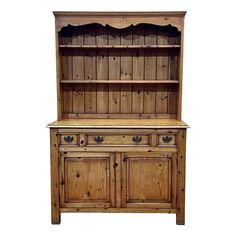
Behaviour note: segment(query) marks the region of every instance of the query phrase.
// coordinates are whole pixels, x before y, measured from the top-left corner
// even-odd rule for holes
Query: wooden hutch
[[[184,19],[185,12],[54,12],[56,23],[57,98],[58,120],[49,124],[51,144],[51,210],[52,224],[60,224],[60,214],[66,212],[139,212],[172,213],[176,214],[176,224],[184,224],[185,218],[185,155],[186,131],[188,127],[181,119],[182,82]]]

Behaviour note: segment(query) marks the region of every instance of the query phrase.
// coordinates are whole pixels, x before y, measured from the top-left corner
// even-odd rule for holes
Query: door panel
[[[170,170],[171,164],[169,159],[165,159],[148,157],[149,158],[129,158],[127,161],[127,191],[128,189],[127,196],[127,201],[131,202],[132,201],[139,201],[141,202],[161,200],[170,201],[170,187],[169,183],[170,175]]]
[[[65,162],[65,170],[67,178],[65,184],[67,189],[66,194],[66,200],[69,202],[87,201],[98,200],[109,201],[109,171],[107,171],[109,168],[109,160],[100,158],[85,158],[81,159],[75,158],[68,158]]]
[[[124,153],[122,157],[122,185],[123,189],[122,196],[122,207],[142,207],[151,208],[155,207],[166,208],[170,208],[175,205],[176,185],[175,187],[176,171],[176,159],[175,154],[141,153]]]
[[[115,184],[114,181],[114,155],[107,153],[87,153],[69,152],[65,154],[61,152],[61,204],[66,207],[110,207],[114,205]]]

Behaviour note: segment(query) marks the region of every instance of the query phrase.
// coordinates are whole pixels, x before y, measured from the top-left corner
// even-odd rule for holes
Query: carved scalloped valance
[[[129,15],[128,13],[124,14],[124,13],[109,15],[95,14],[75,14],[77,13],[71,14],[64,14],[66,15],[54,13],[56,17],[56,30],[59,31],[64,27],[69,26],[67,25],[78,26],[88,24],[96,23],[100,24],[104,26],[108,25],[112,27],[122,29],[130,26],[131,25],[136,25],[142,23],[152,24],[161,26],[165,26],[170,25],[176,27],[181,32],[183,28],[183,15],[177,15],[171,14],[166,16],[162,15],[145,14],[139,15],[140,14],[134,15]]]

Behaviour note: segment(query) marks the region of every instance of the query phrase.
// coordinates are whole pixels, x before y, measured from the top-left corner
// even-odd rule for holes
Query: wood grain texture
[[[172,154],[165,154],[163,157],[161,153],[144,153],[141,152],[137,153],[124,153],[122,156],[122,207],[135,207],[154,208],[154,207],[161,208],[170,208],[172,204],[172,190],[171,188],[173,180],[172,179],[172,162],[171,158]]]
[[[50,129],[50,148],[51,154],[50,152],[51,168],[51,220],[52,224],[60,224],[61,218],[60,219],[59,200],[59,172],[58,165],[59,167],[58,147],[58,143],[57,129]]]
[[[65,163],[65,166],[67,174],[66,178],[67,180],[66,184],[67,186],[67,201],[70,202],[95,201],[99,200],[104,201],[109,201],[109,168],[107,160],[103,158],[96,157],[96,153],[94,158],[68,158]]]
[[[71,51],[70,49],[68,50],[64,50],[61,52],[62,70],[62,79],[65,80],[71,80],[73,79],[72,68],[72,60]],[[63,112],[66,113],[71,113],[73,110],[72,103],[73,105],[73,97],[72,90],[70,85],[65,85],[63,90],[63,94],[62,98],[63,100]],[[66,31],[61,38],[63,44],[69,44],[69,46],[72,42],[71,32]]]
[[[184,122],[179,120],[173,119],[63,119],[65,120],[56,121],[52,123],[48,124],[48,127],[74,128],[78,127],[89,128],[143,128],[188,128],[189,126]]]
[[[185,223],[185,168],[186,144],[186,131],[185,129],[181,129],[179,132],[178,143],[178,157],[177,184],[177,207],[176,220],[176,224],[180,225],[184,225]]]
[[[64,113],[61,118],[71,118],[81,116],[89,118],[96,114],[102,115],[115,118],[113,114],[124,114],[124,118],[127,118],[127,114],[130,114],[142,117],[143,114],[156,114],[157,119],[161,115],[173,115],[177,116],[178,105],[178,93],[177,86],[173,84],[179,84],[178,75],[179,60],[180,34],[172,27],[158,27],[153,25],[141,24],[120,30],[108,26],[104,27],[95,23],[83,26],[69,26],[63,29],[59,37],[61,45],[57,46],[61,49],[62,55],[62,79],[59,81],[63,91]]]
[[[138,50],[133,50],[133,80],[142,81],[144,81],[145,76],[144,71],[145,71],[144,60],[144,50],[142,49],[136,49]],[[140,84],[133,84],[132,87],[132,113],[143,113],[144,109],[143,90],[143,84],[139,85]],[[133,30],[133,44],[136,45],[144,44],[144,26],[137,26],[137,30]]]
[[[127,202],[145,202],[156,201],[169,200],[169,196],[170,188],[168,181],[170,177],[169,168],[169,160],[162,160],[157,158],[153,158],[149,157],[150,158],[133,158],[127,161],[127,172],[128,177],[127,182],[128,186],[127,187],[128,191],[127,196]]]
[[[177,80],[147,80],[149,81],[141,80],[61,80],[60,83],[63,84],[177,84],[180,82]],[[136,69],[138,67],[137,65]],[[141,68],[142,70],[142,67]]]
[[[108,145],[147,145],[149,144],[149,136],[147,135],[137,135],[133,134],[131,135],[124,134],[120,135],[114,134],[102,134],[100,131],[99,133],[99,137],[104,138],[103,139],[102,143],[99,144],[99,146]],[[96,141],[95,142],[96,137],[98,137],[97,135],[88,135],[87,140],[88,138],[88,145],[98,145]],[[133,140],[134,136],[135,138],[137,136],[142,139],[141,140],[139,143],[135,143]]]
[[[73,25],[77,25],[94,23],[96,18],[96,21],[104,26],[108,24],[109,25],[116,28],[123,28],[127,27],[131,25],[136,25],[140,23],[140,22],[145,23],[160,25],[164,26],[170,24],[173,26],[177,27],[179,31],[183,30],[183,24],[182,20],[187,12],[168,12],[161,12],[104,12],[54,12],[56,19],[56,28],[59,32],[61,29],[69,24]]]
[[[97,52],[97,80],[109,80],[108,75],[109,77],[108,70],[108,51],[107,49],[103,49],[98,51]],[[108,86],[105,84],[101,84],[97,85],[97,113],[108,113],[109,109],[108,92]],[[96,33],[96,44],[99,45],[103,45],[108,44],[108,34],[107,30],[103,27],[98,25]]]
[[[90,49],[86,49],[85,52],[85,60],[84,64],[85,76],[85,80],[96,80],[96,53],[94,50]],[[95,84],[89,85],[85,84],[85,113],[96,113],[97,103],[96,85]],[[83,40],[84,44],[95,44],[96,41],[95,28],[92,26],[85,31]]]
[[[172,213],[176,213],[176,209],[172,208],[137,208],[139,207],[133,208],[118,208],[120,207],[112,208],[103,207],[97,208],[87,208],[71,207],[67,208],[63,207],[64,208],[60,208],[60,212],[94,212],[113,213],[166,213],[170,214]]]
[[[51,218],[53,224],[60,224],[60,212],[133,212],[176,213],[176,224],[185,224],[185,165],[186,129],[188,125],[181,120],[182,98],[183,44],[184,12],[55,12],[56,20],[56,46],[57,68],[58,120],[49,124],[51,144]]]
[[[110,50],[109,53],[109,80],[120,80],[120,50]],[[116,85],[118,84],[114,85],[109,85],[109,113],[119,113],[120,111],[120,85]],[[120,32],[113,29],[110,29],[109,32],[109,44],[120,45]]]
[[[115,202],[114,189],[114,172],[113,168],[114,162],[114,154],[102,153],[88,153],[70,152],[66,153],[64,151],[61,155],[61,189],[61,207],[99,207],[104,206],[109,207],[114,206]]]

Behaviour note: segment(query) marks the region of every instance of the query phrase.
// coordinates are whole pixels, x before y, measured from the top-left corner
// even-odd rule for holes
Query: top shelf
[[[139,48],[171,48],[180,48],[180,45],[59,45],[60,48],[108,48],[106,49],[112,48],[123,49],[128,48],[132,49]]]

